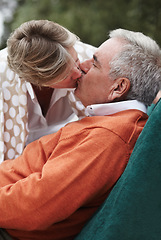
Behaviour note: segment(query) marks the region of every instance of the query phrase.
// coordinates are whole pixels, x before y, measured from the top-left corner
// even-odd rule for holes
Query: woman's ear
[[[117,79],[116,79],[113,85],[111,97],[111,101],[110,99],[111,103],[112,101],[116,101],[125,100],[130,88],[130,80],[127,78],[119,78]]]

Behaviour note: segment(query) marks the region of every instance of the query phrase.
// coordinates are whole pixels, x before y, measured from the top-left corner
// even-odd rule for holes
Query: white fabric
[[[91,105],[86,107],[85,112],[87,116],[100,116],[109,115],[122,111],[132,109],[136,109],[141,111],[145,113],[147,113],[147,109],[145,105],[142,103],[136,100],[126,100],[128,101],[124,101],[116,102],[112,103],[98,104]]]
[[[38,102],[31,85],[28,84],[28,114],[29,112],[28,119],[28,126],[29,132],[28,137],[26,143],[26,145],[31,142],[45,135],[56,132],[62,127],[66,125],[69,122],[78,120],[78,116],[74,113],[69,102],[69,100],[67,94],[69,89],[54,89],[49,108],[47,113],[45,117],[43,116],[41,108]]]

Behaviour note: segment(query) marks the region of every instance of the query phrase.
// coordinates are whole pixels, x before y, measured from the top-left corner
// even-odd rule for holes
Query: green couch
[[[147,122],[143,130],[138,139],[128,164],[124,172],[111,192],[109,196],[97,212],[87,224],[79,235],[74,240],[161,240],[161,102],[160,100],[151,113]]]

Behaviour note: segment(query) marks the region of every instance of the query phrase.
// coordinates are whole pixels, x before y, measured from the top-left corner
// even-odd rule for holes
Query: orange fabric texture
[[[84,225],[105,199],[124,170],[126,166],[135,143],[147,120],[147,115],[137,110],[127,110],[108,116],[103,116],[87,117],[79,121],[69,124],[54,134],[43,137],[39,140],[28,145],[24,151],[23,155],[14,160],[7,160],[0,165],[0,227],[5,228],[11,236],[21,240],[26,239],[56,240],[61,239],[73,239],[80,231]]]

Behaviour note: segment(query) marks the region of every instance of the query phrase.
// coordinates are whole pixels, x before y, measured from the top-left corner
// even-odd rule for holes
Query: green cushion
[[[161,239],[161,102],[160,100],[152,112],[143,130],[138,139],[128,164],[124,172],[106,200],[99,210],[87,224],[82,231],[76,238],[75,240],[157,240]]]
[[[148,108],[147,110],[147,114],[150,115],[152,112],[155,106],[156,105],[152,103]]]

